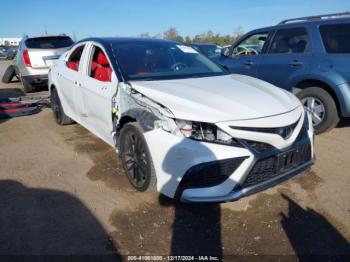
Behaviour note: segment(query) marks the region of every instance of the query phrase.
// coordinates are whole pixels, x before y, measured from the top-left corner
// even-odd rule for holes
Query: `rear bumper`
[[[30,85],[41,86],[43,85],[44,86],[48,84],[48,75],[30,75],[28,76],[22,76],[22,81]]]

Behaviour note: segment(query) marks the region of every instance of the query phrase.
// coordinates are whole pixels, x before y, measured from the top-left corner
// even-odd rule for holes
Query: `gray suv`
[[[57,35],[55,36],[25,37],[21,40],[16,58],[13,65],[9,66],[4,75],[2,81],[6,83],[9,83],[15,75],[22,82],[24,93],[34,91],[37,86],[47,85],[48,71],[54,60],[58,59],[60,55],[66,51],[73,43],[72,39],[68,36],[64,35]]]

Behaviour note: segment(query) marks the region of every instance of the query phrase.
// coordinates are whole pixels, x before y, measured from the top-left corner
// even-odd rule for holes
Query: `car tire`
[[[51,92],[50,100],[51,102],[51,106],[53,113],[54,118],[58,125],[66,125],[74,123],[74,121],[65,114],[62,107],[61,102],[58,95],[57,91],[54,87]]]
[[[13,77],[17,76],[16,75],[15,69],[13,65],[10,65],[6,70],[3,76],[2,81],[4,83],[10,83],[12,81]]]
[[[25,93],[29,93],[34,91],[35,90],[35,86],[34,86],[30,83],[29,83],[21,77],[21,80],[20,78],[22,85],[24,94]]]
[[[310,112],[312,116],[314,128],[316,134],[320,134],[328,131],[334,128],[338,123],[340,118],[338,112],[337,107],[333,98],[327,91],[319,87],[311,87],[304,89],[297,93],[297,97],[301,100],[303,104]],[[319,122],[320,118],[322,120]]]
[[[120,136],[120,155],[123,166],[127,177],[132,186],[138,191],[143,192],[148,191],[156,187],[156,176],[152,158],[149,151],[146,141],[144,137],[142,127],[136,122],[131,122],[124,125],[121,131]]]

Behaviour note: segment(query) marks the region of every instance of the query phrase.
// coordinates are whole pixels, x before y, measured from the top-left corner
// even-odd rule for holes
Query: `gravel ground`
[[[71,255],[75,257],[91,255],[83,258],[101,261],[127,259],[126,255],[225,255],[226,261],[279,260],[315,259],[322,261],[340,261],[350,259],[350,121],[344,121],[335,129],[316,138],[317,163],[308,174],[253,196],[231,203],[208,205],[192,205],[180,204],[161,196],[156,192],[138,193],[133,190],[123,174],[120,162],[114,150],[79,125],[57,126],[53,120],[50,109],[45,109],[39,114],[0,121],[0,255]],[[0,84],[0,98],[21,94],[21,83],[15,82],[10,84]],[[0,76],[10,62],[0,60]],[[327,259],[324,255],[335,256]]]

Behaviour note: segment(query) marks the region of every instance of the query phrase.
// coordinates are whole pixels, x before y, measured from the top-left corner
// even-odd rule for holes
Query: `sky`
[[[146,32],[152,35],[161,34],[170,27],[176,27],[179,33],[184,36],[193,36],[210,30],[222,34],[232,34],[237,27],[241,26],[244,32],[266,26],[273,25],[286,18],[350,11],[350,0],[286,0],[280,1],[272,0],[135,0],[18,0],[14,1],[1,1],[0,30],[0,37],[21,37],[25,34],[31,36],[44,34],[45,30],[49,34],[57,34],[64,33],[71,36],[75,34],[77,39],[93,36],[135,36]]]

